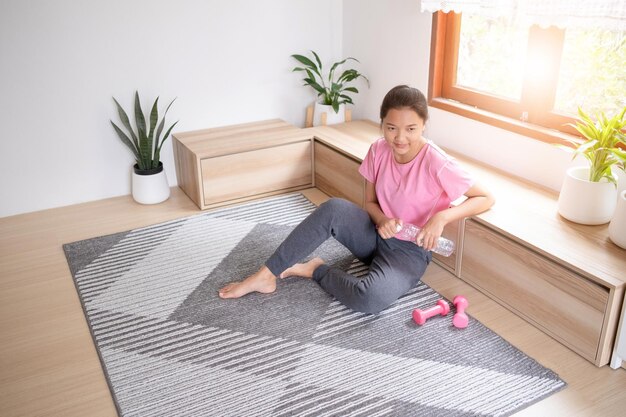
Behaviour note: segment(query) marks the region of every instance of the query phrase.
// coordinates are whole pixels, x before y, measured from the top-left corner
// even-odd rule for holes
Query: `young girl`
[[[366,181],[365,202],[364,209],[345,200],[333,198],[321,205],[299,225],[291,233],[259,271],[242,281],[228,284],[219,291],[220,298],[237,298],[252,292],[270,293],[276,290],[276,279],[297,276],[313,279],[326,291],[351,309],[367,313],[378,313],[417,285],[431,259],[431,253],[446,224],[485,211],[495,202],[489,192],[474,182],[462,168],[439,148],[421,135],[429,115],[425,96],[418,90],[402,84],[389,91],[382,102],[380,114],[384,137],[373,143],[359,169]],[[321,258],[315,258],[305,263],[298,263],[331,236],[349,249],[355,256],[369,267],[369,273],[363,278],[357,278],[338,268],[328,267]],[[412,223],[422,228],[415,242],[394,238],[402,223]],[[450,202],[463,195],[468,198],[457,207],[450,207]]]

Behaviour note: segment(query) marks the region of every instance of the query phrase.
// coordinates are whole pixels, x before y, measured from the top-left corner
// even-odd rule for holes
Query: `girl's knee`
[[[339,198],[331,198],[319,206],[316,213],[319,219],[323,219],[330,224],[334,224],[337,222],[344,223],[344,219],[353,217],[354,204],[346,200]]]
[[[326,210],[332,212],[342,211],[354,204],[342,198],[333,197],[320,205],[319,209]]]

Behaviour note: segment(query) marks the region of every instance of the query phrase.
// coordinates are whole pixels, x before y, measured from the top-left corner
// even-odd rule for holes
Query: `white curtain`
[[[471,14],[494,18],[499,17],[505,17],[520,23],[529,25],[537,24],[543,27],[552,26],[563,28],[569,27],[598,28],[609,30],[626,31],[626,0],[455,0],[449,1],[421,0],[421,12],[434,12],[439,11]]]

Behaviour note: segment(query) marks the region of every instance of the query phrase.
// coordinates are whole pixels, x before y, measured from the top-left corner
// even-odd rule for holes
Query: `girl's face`
[[[426,141],[422,136],[424,128],[424,120],[413,110],[407,107],[390,109],[383,121],[382,126],[385,139],[392,149],[394,154],[395,160],[400,163],[410,162],[416,156],[423,145]]]

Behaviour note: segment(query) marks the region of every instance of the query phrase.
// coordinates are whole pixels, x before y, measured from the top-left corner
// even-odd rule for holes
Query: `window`
[[[515,25],[505,17],[491,18],[490,17],[437,12],[434,16],[429,97],[433,107],[438,107],[549,142],[558,142],[564,133],[578,134],[565,123],[574,123],[578,106],[591,113],[603,111],[612,116],[626,106],[626,32],[592,29],[560,29],[553,26],[547,27]]]

